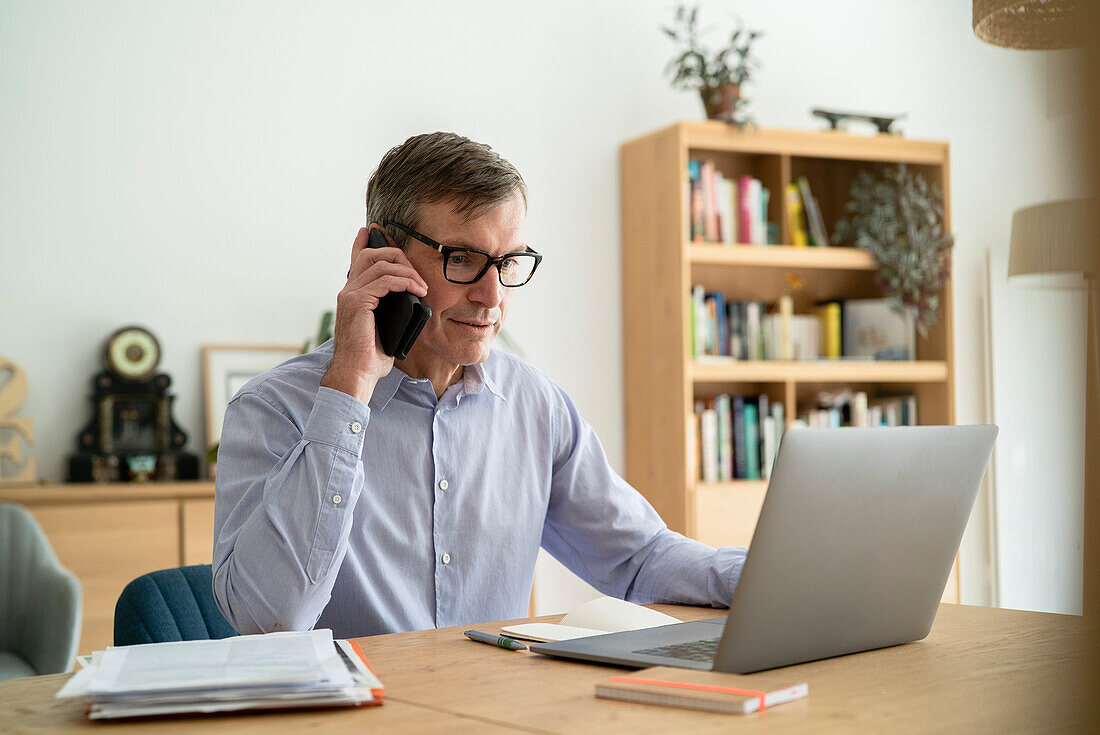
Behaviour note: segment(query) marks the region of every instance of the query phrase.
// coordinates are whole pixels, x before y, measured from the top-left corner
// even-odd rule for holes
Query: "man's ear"
[[[390,236],[386,231],[382,225],[376,222],[370,222],[368,228],[368,240],[371,231],[378,230],[382,233],[390,247],[396,247],[401,249]]]

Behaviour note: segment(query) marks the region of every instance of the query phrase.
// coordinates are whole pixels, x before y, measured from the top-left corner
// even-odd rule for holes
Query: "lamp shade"
[[[974,33],[979,39],[997,46],[1020,49],[1061,49],[1082,47],[1086,42],[1088,25],[1082,16],[1091,9],[1086,7],[1097,0],[973,0],[973,12],[972,21]]]
[[[1086,286],[1086,278],[1100,276],[1100,253],[1097,246],[1097,202],[1093,199],[1074,199],[1044,203],[1019,209],[1013,214],[1008,275],[1015,283],[1043,288],[1077,288]]]

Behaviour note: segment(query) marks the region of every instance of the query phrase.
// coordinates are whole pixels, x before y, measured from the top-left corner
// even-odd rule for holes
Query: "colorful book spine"
[[[784,295],[780,297],[778,304],[780,317],[780,342],[779,359],[784,360],[793,360],[791,325],[791,321],[793,314],[793,298],[789,295]]]
[[[706,307],[705,302],[705,292],[702,285],[695,285],[692,292],[693,317],[692,322],[692,334],[693,356],[697,357],[705,354]]]
[[[692,242],[701,244],[704,240],[704,219],[701,162],[693,159],[689,163],[690,197],[690,229],[689,236]]]
[[[768,224],[768,210],[770,195],[770,191],[763,186],[761,181],[757,180],[755,182],[757,190],[757,215],[754,223],[756,227],[754,235],[753,244],[758,245],[764,245],[768,244],[767,224]]]
[[[763,310],[760,302],[747,302],[746,309],[747,360],[759,360],[763,358],[762,324]]]
[[[740,222],[739,211],[739,187],[736,179],[730,178],[726,180],[727,186],[727,190],[725,194],[725,203],[729,218],[729,237],[728,244],[738,244]]]
[[[719,481],[725,481],[733,479],[733,445],[732,436],[731,397],[725,393],[715,397],[715,408],[717,416],[717,453],[718,471],[717,476]]]
[[[766,479],[769,477],[770,464],[767,460],[766,456],[769,433],[766,426],[767,421],[772,421],[770,414],[770,400],[767,394],[760,394],[757,399],[756,404],[758,409],[757,413],[759,421],[759,435],[757,444],[759,460],[759,472],[761,478]]]
[[[711,160],[704,160],[701,167],[704,217],[704,241],[709,242],[717,242],[719,238],[718,231],[715,190],[715,163]]]
[[[792,243],[796,247],[807,247],[808,243],[805,219],[801,198],[797,184],[792,182],[787,184],[785,189],[788,219],[788,227]]]
[[[761,424],[762,441],[761,442],[761,466],[760,471],[762,479],[770,479],[770,472],[776,456],[777,443],[776,420],[774,416],[770,415],[764,415]]]
[[[752,225],[753,219],[753,192],[754,188],[753,184],[755,180],[752,176],[744,175],[739,178],[738,188],[739,192],[739,227],[738,240],[740,244],[751,244],[753,235]]]
[[[822,357],[836,359],[842,357],[842,308],[840,302],[828,302],[818,306],[817,314],[821,323],[820,330],[820,353]]]
[[[718,419],[716,410],[712,408],[704,408],[700,417],[700,440],[702,459],[702,478],[704,482],[713,483],[718,481]]]
[[[758,408],[754,403],[746,401],[743,406],[743,418],[746,453],[745,459],[746,467],[745,478],[751,480],[760,479],[759,432]]]
[[[734,478],[739,479],[746,479],[748,470],[747,455],[747,447],[744,416],[745,402],[743,395],[733,396],[733,427],[734,449]]]

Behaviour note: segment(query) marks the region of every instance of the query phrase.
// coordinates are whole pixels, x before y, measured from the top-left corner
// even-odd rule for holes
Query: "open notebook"
[[[554,642],[610,633],[662,626],[682,622],[673,617],[636,604],[609,597],[599,597],[581,605],[564,616],[559,624],[543,623],[529,623],[501,627],[502,632],[513,637],[542,642]]]

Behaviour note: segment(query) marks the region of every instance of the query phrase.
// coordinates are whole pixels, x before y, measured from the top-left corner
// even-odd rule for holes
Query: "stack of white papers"
[[[384,687],[367,665],[356,645],[343,640],[334,641],[328,628],[305,632],[284,632],[205,640],[114,647],[95,652],[86,666],[68,681],[56,695],[60,698],[86,697],[90,705],[89,719],[106,719],[262,709],[380,704]]]

